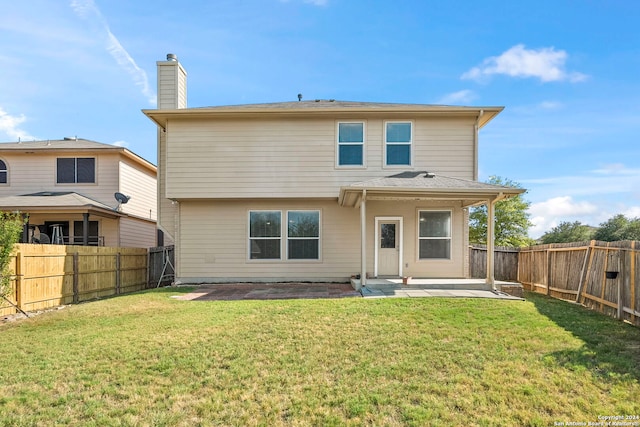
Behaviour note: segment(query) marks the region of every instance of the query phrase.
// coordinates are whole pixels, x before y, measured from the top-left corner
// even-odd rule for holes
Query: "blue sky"
[[[192,107],[296,100],[299,92],[307,99],[330,98],[341,100],[488,106],[505,106],[505,110],[480,132],[480,180],[496,175],[516,181],[529,190],[525,197],[531,202],[532,237],[537,237],[562,221],[577,221],[596,226],[619,212],[631,217],[640,217],[640,38],[636,23],[640,18],[640,2],[632,0],[573,1],[563,0],[528,2],[497,1],[351,0],[143,0],[33,0],[3,4],[0,20],[0,141],[59,139],[69,135],[123,146],[156,163],[156,128],[139,110],[155,107],[157,61],[174,52],[188,71],[188,104]]]

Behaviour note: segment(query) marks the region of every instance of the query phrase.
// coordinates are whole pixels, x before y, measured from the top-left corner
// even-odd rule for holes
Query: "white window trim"
[[[413,120],[388,120],[384,121],[383,130],[383,142],[382,147],[383,153],[383,168],[388,169],[403,169],[412,168],[414,164],[414,131],[415,125]],[[387,142],[387,123],[411,123],[411,135],[410,140],[408,144],[404,142],[400,143],[391,143]],[[410,149],[410,165],[387,165],[387,145],[409,145]]]
[[[286,262],[293,263],[315,263],[322,262],[322,209],[316,209],[249,209],[247,212],[246,238],[247,247],[246,254],[248,262],[255,263],[282,263]],[[289,259],[288,246],[289,237],[288,234],[288,218],[290,212],[318,212],[319,230],[319,236],[313,239],[317,239],[318,243],[318,259]],[[265,240],[276,239],[276,237],[251,237],[251,213],[256,212],[278,212],[280,215],[281,228],[279,237],[277,237],[280,241],[280,258],[256,259],[251,258],[251,240],[256,239]],[[306,237],[301,239],[312,239]]]
[[[0,159],[4,164],[5,168],[4,169],[0,169],[0,172],[5,172],[6,174],[6,182],[4,183],[0,182],[0,186],[7,186],[10,184],[10,180],[9,167],[8,162],[4,159]]]
[[[316,262],[321,261],[322,257],[322,247],[321,243],[322,229],[322,213],[320,209],[291,209],[286,211],[286,224],[284,224],[285,229],[286,233],[285,238],[285,249],[286,261],[291,262]],[[318,237],[305,237],[301,238],[289,237],[288,230],[289,212],[318,212]],[[290,239],[295,240],[305,240],[316,239],[318,243],[318,258],[314,259],[313,258],[303,259],[289,259],[289,246],[288,244]]]
[[[434,262],[453,261],[453,222],[454,218],[452,209],[437,209],[418,209],[416,217],[417,222],[416,227],[417,246],[416,249],[416,260],[419,262]],[[420,237],[420,212],[445,212],[449,213],[450,218],[449,225],[449,237]],[[449,254],[448,258],[420,258],[420,240],[443,240],[447,238],[450,242]]]
[[[374,248],[374,277],[378,277],[379,247],[379,234],[380,222],[387,221],[399,221],[399,228],[396,232],[398,237],[398,247],[399,251],[398,260],[398,266],[399,276],[403,277],[404,243],[404,220],[402,216],[381,216],[379,217],[375,217]]]
[[[336,143],[335,148],[336,155],[335,156],[335,167],[338,169],[363,169],[367,167],[366,145],[367,137],[367,124],[365,120],[337,120],[335,126],[336,131],[335,135],[335,139]],[[340,132],[339,130],[340,124],[347,124],[349,123],[355,123],[362,124],[363,128],[363,139],[362,143],[341,143],[339,140]],[[340,151],[339,149],[341,145],[362,145],[362,165],[340,165]]]

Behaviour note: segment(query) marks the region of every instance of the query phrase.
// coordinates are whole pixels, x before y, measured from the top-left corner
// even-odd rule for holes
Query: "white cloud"
[[[584,201],[574,201],[571,196],[561,196],[552,198],[544,201],[532,204],[529,209],[533,226],[529,231],[531,237],[538,238],[547,231],[563,222],[570,222],[579,221],[588,225],[595,225],[602,222],[601,215],[601,211],[595,204]]]
[[[98,32],[104,40],[106,50],[115,60],[117,64],[131,76],[136,86],[140,87],[141,92],[148,100],[151,105],[156,104],[156,95],[150,88],[146,72],[138,66],[134,60],[116,37],[111,31],[107,22],[93,0],[71,0],[70,5],[74,12],[81,18],[85,19],[96,27]]]
[[[460,78],[480,81],[496,74],[506,75],[511,77],[532,78],[539,78],[542,82],[563,81],[577,82],[586,80],[586,75],[576,72],[569,72],[565,70],[565,65],[568,55],[564,50],[557,50],[551,47],[536,49],[526,49],[524,45],[520,44],[510,48],[499,56],[486,58],[481,65],[473,68],[463,74]]]
[[[21,140],[33,140],[38,139],[19,127],[19,126],[27,120],[25,116],[21,114],[17,116],[8,114],[0,107],[0,132],[2,132],[8,136],[10,140],[14,141]]]
[[[462,90],[455,92],[451,93],[444,96],[434,103],[436,104],[445,105],[468,104],[476,98],[476,94],[471,90]]]
[[[129,147],[129,143],[126,141],[121,140],[113,143],[112,145],[120,147],[128,148]]]

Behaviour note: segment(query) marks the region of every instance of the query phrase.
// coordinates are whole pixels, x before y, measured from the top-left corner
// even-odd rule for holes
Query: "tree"
[[[541,243],[545,244],[554,243],[559,243],[578,242],[591,240],[594,233],[594,228],[583,224],[578,221],[572,222],[562,222],[558,225],[545,233],[543,235],[540,239]]]
[[[636,218],[630,219],[619,213],[605,222],[601,223],[599,227],[594,234],[593,239],[597,240],[606,241],[635,240],[640,240],[640,219]]]
[[[12,272],[9,268],[9,265],[14,246],[19,240],[23,228],[24,220],[21,213],[12,213],[0,212],[0,297],[5,299],[10,290],[10,280]]]
[[[528,229],[532,224],[529,219],[530,215],[527,211],[531,204],[520,195],[513,197],[495,203],[495,218],[496,222],[495,226],[494,241],[495,245],[500,246],[518,247],[531,245],[534,241],[528,237]],[[469,238],[471,243],[487,244],[487,207],[484,205],[472,209],[470,215],[470,221]],[[508,179],[504,179],[493,175],[486,183],[505,186],[516,188],[522,188],[519,184]]]

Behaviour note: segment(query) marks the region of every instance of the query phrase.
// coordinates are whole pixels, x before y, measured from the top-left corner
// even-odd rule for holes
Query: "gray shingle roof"
[[[471,180],[449,177],[423,171],[412,171],[408,172],[404,172],[386,177],[377,178],[370,180],[351,184],[351,187],[374,188],[391,188],[426,189],[463,190],[476,190],[499,191],[511,193],[518,189],[511,187],[489,184]],[[522,190],[514,192],[522,192],[525,190],[519,189]]]
[[[30,210],[55,209],[65,208],[78,209],[94,209],[102,211],[107,211],[119,216],[122,215],[110,206],[74,192],[40,192],[25,195],[21,195],[0,197],[0,210],[19,210],[27,212]]]
[[[6,142],[0,143],[0,150],[34,150],[51,149],[49,150],[64,149],[76,150],[78,149],[101,150],[110,150],[121,151],[125,148],[117,146],[84,139],[64,139],[60,140],[25,141],[17,142]]]
[[[408,171],[385,177],[376,178],[341,187],[339,198],[339,203],[343,206],[355,206],[364,195],[365,190],[368,199],[372,197],[384,200],[404,199],[409,200],[454,200],[461,201],[465,207],[483,203],[490,199],[495,200],[520,194],[526,191],[524,189],[490,184],[458,178],[444,176],[423,171]]]

